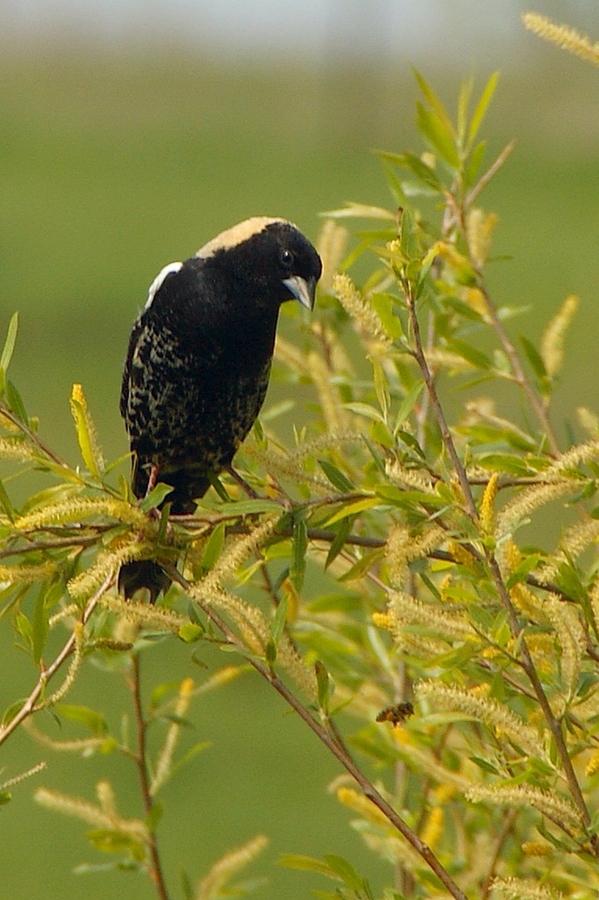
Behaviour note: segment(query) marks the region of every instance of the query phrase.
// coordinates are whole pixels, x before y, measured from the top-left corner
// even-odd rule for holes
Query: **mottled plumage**
[[[200,249],[196,255],[183,263],[172,263],[161,271],[151,286],[146,305],[133,327],[124,369],[120,407],[126,426],[133,456],[132,486],[135,497],[144,497],[152,478],[174,487],[167,498],[173,514],[192,513],[209,486],[211,478],[229,465],[260,411],[268,384],[280,304],[294,297],[309,309],[313,306],[315,286],[321,272],[321,262],[314,248],[295,226],[281,219],[253,218],[227,230]],[[128,597],[140,587],[148,587],[152,600],[169,582],[156,562],[137,561],[122,567],[118,582]]]

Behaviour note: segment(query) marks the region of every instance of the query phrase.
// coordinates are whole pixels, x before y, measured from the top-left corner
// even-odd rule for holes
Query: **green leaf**
[[[160,482],[159,482],[139,504],[139,506],[142,511],[147,512],[160,506],[165,499],[173,490],[173,486]]]
[[[144,859],[145,855],[145,849],[141,840],[119,831],[106,829],[95,829],[87,832],[86,837],[95,849],[101,852],[110,853],[126,853],[131,854],[135,860],[140,861]]]
[[[361,402],[344,403],[344,408],[370,419],[384,423],[384,418],[380,411],[371,405]]]
[[[30,650],[33,646],[33,635],[32,626],[26,615],[21,611],[17,613],[15,620],[15,626],[18,633],[24,641],[26,645]]]
[[[34,662],[38,665],[46,645],[49,628],[48,619],[48,611],[46,605],[46,592],[42,586],[39,590],[34,609],[32,624],[32,646]]]
[[[226,523],[221,522],[213,529],[204,546],[201,563],[202,568],[206,571],[210,571],[214,567],[220,556],[224,547],[225,537]]]
[[[319,459],[318,462],[326,476],[333,486],[342,493],[351,493],[355,488],[344,473],[339,470],[334,464],[324,459]]]
[[[298,594],[301,593],[305,574],[306,562],[306,554],[308,545],[307,526],[304,516],[303,511],[297,511],[293,518],[292,551],[289,573],[290,580]]]
[[[270,627],[270,637],[269,644],[271,641],[275,651],[285,628],[287,621],[289,602],[287,597],[284,597],[278,605]]]
[[[424,381],[417,381],[405,395],[399,407],[396,417],[393,430],[395,434],[400,428],[413,410],[418,398],[424,387]]]
[[[331,854],[327,854],[322,857],[332,870],[343,882],[349,889],[359,892],[363,890],[364,886],[364,880],[357,872],[353,866],[346,860],[343,857]]]
[[[228,501],[218,507],[220,512],[242,516],[246,515],[267,513],[272,512],[281,512],[281,506],[278,502],[264,498],[259,498],[240,501]]]
[[[465,342],[457,339],[452,339],[447,346],[476,368],[488,371],[493,368],[493,364],[491,360],[486,354]]]
[[[108,733],[108,724],[101,714],[85,706],[61,704],[56,707],[56,710],[61,717],[73,722],[81,724],[88,728],[94,735],[102,736]]]
[[[520,342],[526,356],[533,370],[539,379],[543,380],[547,378],[547,373],[544,362],[541,355],[534,345],[524,336],[520,336]]]
[[[352,527],[355,520],[352,516],[341,521],[334,538],[331,543],[327,555],[325,563],[325,569],[327,569],[342,550],[348,537],[351,532]]]
[[[303,871],[311,871],[329,878],[334,877],[332,870],[328,865],[317,859],[307,856],[296,854],[284,854],[278,859],[278,864],[293,869]]]
[[[412,152],[396,153],[388,153],[382,152],[378,154],[382,159],[394,165],[409,170],[417,179],[437,193],[442,192],[442,186],[440,181],[434,170],[428,165],[418,156]]]
[[[200,639],[204,635],[205,631],[203,627],[199,624],[190,622],[179,626],[178,635],[185,643],[192,643]]]
[[[155,833],[162,817],[164,808],[162,803],[159,801],[154,801],[148,814],[146,817],[146,824],[150,833],[153,834]]]
[[[490,77],[485,86],[472,116],[468,132],[467,147],[468,151],[472,147],[495,91],[498,81],[500,72],[496,71]]]
[[[455,132],[452,126],[446,127],[441,119],[417,102],[417,125],[421,133],[428,141],[434,151],[454,170],[458,170],[460,166],[460,161],[455,142]]]
[[[10,704],[5,710],[2,716],[2,726],[6,728],[15,717],[19,713],[26,702],[25,697]]]
[[[319,707],[325,714],[328,713],[331,691],[331,682],[329,674],[324,665],[318,659],[315,663],[315,673],[317,681],[318,699]]]
[[[368,497],[349,504],[343,507],[331,516],[325,523],[327,527],[349,516],[353,516],[379,505],[379,500],[375,497]]]
[[[11,361],[15,345],[17,335],[19,315],[17,311],[12,316],[9,323],[6,340],[0,357],[0,368],[6,374]]]
[[[5,389],[6,398],[10,409],[20,421],[28,427],[31,425],[22,399],[20,394],[12,382],[7,381]]]
[[[421,90],[425,98],[431,109],[442,123],[444,128],[455,138],[455,130],[451,121],[442,103],[430,85],[416,69],[413,69],[414,75]]]

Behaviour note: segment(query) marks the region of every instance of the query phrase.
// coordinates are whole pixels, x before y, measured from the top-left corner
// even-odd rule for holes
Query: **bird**
[[[191,515],[217,475],[231,466],[233,458],[258,416],[268,387],[279,309],[283,302],[294,299],[311,311],[323,265],[315,248],[296,226],[285,219],[257,216],[241,222],[204,244],[192,258],[163,267],[150,286],[145,306],[133,325],[123,371],[120,407],[131,449],[131,487],[135,498],[143,499],[159,481],[172,488],[161,504],[170,504],[170,515]],[[151,604],[172,582],[156,560],[134,560],[120,566],[118,587],[128,600],[141,588],[148,589]]]

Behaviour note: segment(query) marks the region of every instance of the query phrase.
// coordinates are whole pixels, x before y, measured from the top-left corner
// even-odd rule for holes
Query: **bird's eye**
[[[288,249],[282,249],[280,255],[280,260],[285,268],[290,268],[293,263],[294,259],[293,253]]]

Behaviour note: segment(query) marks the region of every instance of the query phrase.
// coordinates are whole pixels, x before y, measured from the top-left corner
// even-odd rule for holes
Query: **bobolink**
[[[150,287],[147,304],[133,326],[124,368],[120,406],[132,450],[132,490],[140,499],[159,481],[173,487],[166,500],[173,514],[193,514],[197,501],[208,490],[212,478],[229,465],[260,411],[268,385],[279,307],[283,302],[295,298],[307,309],[313,308],[316,283],[321,273],[321,261],[314,247],[294,225],[282,219],[255,216],[216,236],[187,261],[172,263],[163,268]],[[152,602],[171,582],[157,563],[148,559],[126,563],[119,573],[119,587],[128,598],[140,588],[148,588]]]

